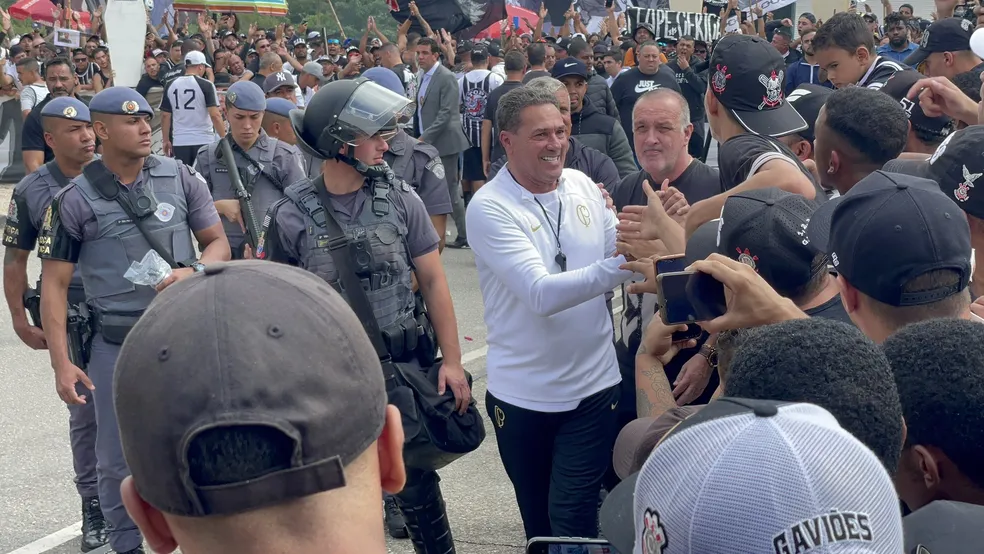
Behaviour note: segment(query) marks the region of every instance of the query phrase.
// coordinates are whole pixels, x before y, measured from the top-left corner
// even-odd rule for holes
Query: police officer
[[[443,251],[445,243],[447,217],[453,210],[440,156],[436,148],[407,134],[402,126],[398,131],[388,142],[389,148],[384,154],[384,160],[391,168],[397,177],[410,184],[424,203],[433,225],[440,239],[439,251]],[[362,76],[398,94],[405,95],[404,89],[398,75],[389,69],[381,67],[368,69]]]
[[[450,387],[461,414],[466,410],[471,395],[461,362],[454,309],[438,251],[439,239],[416,192],[405,182],[397,181],[383,160],[388,140],[396,133],[398,123],[412,112],[407,98],[362,78],[329,83],[316,93],[307,109],[290,112],[300,148],[323,160],[319,177],[303,180],[287,188],[285,198],[273,206],[266,218],[257,257],[303,267],[331,283],[339,279],[331,252],[326,246],[329,235],[323,213],[329,209],[350,240],[371,253],[366,261],[351,260],[368,284],[367,294],[382,335],[401,338],[400,329],[417,328],[413,322],[414,302],[410,273],[414,270],[445,359],[439,374],[439,393]],[[455,551],[436,472],[408,467],[408,484],[397,498],[404,515],[417,554],[447,554]],[[407,352],[393,352],[389,353],[419,367],[419,362]],[[329,206],[319,201],[319,195],[330,197]]]
[[[103,145],[103,158],[92,162],[54,197],[46,216],[39,246],[43,275],[41,307],[43,324],[59,395],[67,404],[84,404],[94,399],[97,422],[96,454],[100,502],[109,524],[109,544],[119,554],[143,554],[142,539],[121,501],[120,484],[128,472],[118,433],[113,398],[113,369],[124,337],[156,294],[154,287],[135,284],[123,276],[133,262],[140,262],[151,249],[180,266],[156,286],[157,291],[204,268],[207,263],[230,259],[229,246],[203,178],[175,159],[152,155],[150,119],[154,111],[143,97],[128,87],[110,87],[93,96],[89,106],[94,133]],[[81,276],[94,327],[87,373],[70,361],[66,341],[66,298],[76,263]],[[192,232],[203,249],[200,260],[196,260]],[[76,386],[80,381],[88,390],[79,395]]]
[[[289,116],[290,111],[298,107],[288,100],[274,97],[276,98],[266,98],[266,107],[262,122],[262,127],[268,136],[279,140],[292,146],[296,145],[296,136],[290,123]]]
[[[229,173],[231,168],[236,168],[243,185],[249,193],[257,226],[270,205],[283,197],[283,191],[289,185],[305,177],[298,152],[289,145],[267,135],[261,126],[266,108],[266,100],[259,86],[249,81],[241,81],[230,86],[226,94],[226,112],[230,130],[228,137],[235,159],[231,166],[222,157],[222,151],[218,141],[202,147],[198,152],[195,166],[206,180],[219,213],[235,259],[241,259],[248,250],[241,207]]]
[[[59,97],[48,102],[40,111],[45,141],[54,153],[54,159],[26,176],[15,187],[9,208],[2,242],[5,247],[4,291],[15,331],[22,342],[35,349],[47,349],[43,331],[29,322],[25,314],[25,292],[29,291],[27,268],[29,254],[35,248],[47,208],[56,193],[82,172],[82,167],[94,158],[95,138],[90,121],[89,111],[84,103],[72,97]],[[70,436],[76,487],[82,499],[82,530],[81,551],[86,552],[101,547],[107,542],[105,522],[99,503],[96,467],[96,416],[94,403],[68,405],[70,417]],[[68,302],[74,305],[85,304],[85,297],[80,274],[75,270],[68,291]]]

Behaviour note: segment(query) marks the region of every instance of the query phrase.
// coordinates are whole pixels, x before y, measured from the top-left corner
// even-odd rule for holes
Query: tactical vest
[[[34,210],[38,212],[30,214],[31,220],[36,226],[39,231],[42,227],[45,215],[56,193],[66,186],[70,182],[53,161],[39,167],[37,172],[44,186],[35,185],[25,190],[24,195],[28,205]],[[82,278],[78,265],[76,265],[69,288],[69,300],[74,303],[80,301],[84,295]]]
[[[414,299],[412,289],[410,260],[406,242],[408,229],[388,199],[393,190],[388,183],[379,182],[373,185],[376,197],[370,189],[357,221],[348,223],[335,216],[351,242],[365,244],[371,251],[359,256],[353,265],[362,281],[379,327],[382,331],[413,319]],[[338,290],[339,278],[329,247],[329,235],[324,223],[324,210],[309,178],[288,187],[284,193],[298,208],[303,215],[306,231],[302,244],[298,245],[300,266],[320,277]],[[374,199],[377,206],[385,205],[385,215],[377,215],[373,210]]]
[[[261,174],[256,167],[234,151],[235,161],[234,167],[239,166],[242,183],[250,195],[258,226],[268,208],[283,197],[283,192],[272,182]],[[231,198],[236,198],[234,188],[226,165],[217,158],[219,145],[209,145],[207,152],[209,173],[206,177],[213,191],[219,186],[224,190],[233,192]],[[275,175],[274,154],[276,143],[274,139],[269,138],[269,148],[263,149],[251,148],[247,153],[261,165],[264,173]],[[235,250],[241,247],[246,237],[239,223],[220,218],[231,246]]]
[[[129,313],[143,311],[156,296],[156,291],[150,286],[138,286],[123,277],[132,262],[139,262],[152,248],[117,200],[103,198],[83,174],[74,181],[95,215],[97,228],[94,239],[82,243],[78,265],[84,282],[88,302],[101,313]],[[178,162],[170,158],[151,156],[160,163],[143,169],[146,177],[139,187],[156,197],[157,207],[153,213],[145,218],[147,230],[165,246],[170,246],[172,257],[180,262],[195,257],[188,219],[188,206],[179,174]]]

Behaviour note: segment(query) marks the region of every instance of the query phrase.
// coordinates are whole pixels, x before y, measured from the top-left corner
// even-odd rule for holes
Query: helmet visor
[[[409,121],[414,112],[414,105],[406,97],[393,92],[373,82],[365,82],[356,89],[340,112],[331,133],[337,139],[350,145],[358,145],[378,134],[383,138],[389,140],[397,131],[398,125]]]

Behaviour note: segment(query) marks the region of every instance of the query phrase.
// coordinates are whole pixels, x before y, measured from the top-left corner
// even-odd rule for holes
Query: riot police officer
[[[110,87],[93,96],[89,106],[94,133],[103,145],[103,158],[92,162],[54,197],[46,215],[39,247],[43,276],[41,306],[44,329],[59,396],[68,404],[83,404],[94,398],[97,422],[96,454],[100,502],[109,525],[109,543],[117,554],[143,554],[142,539],[121,501],[120,484],[128,472],[119,437],[113,399],[113,370],[124,337],[157,293],[154,287],[134,284],[124,276],[133,262],[139,262],[152,250],[177,267],[155,287],[160,290],[213,262],[230,259],[229,246],[203,178],[188,167],[173,159],[152,155],[150,119],[154,111],[143,97],[128,87]],[[92,337],[87,372],[71,361],[66,342],[66,298],[76,263],[80,272],[91,317]],[[203,247],[201,258],[196,260],[192,232]],[[75,387],[80,381],[88,390],[79,395]]]
[[[16,334],[26,344],[35,349],[47,348],[41,328],[39,296],[28,284],[27,266],[29,254],[36,246],[46,211],[56,193],[82,172],[82,167],[94,158],[95,140],[87,105],[73,97],[59,97],[48,102],[40,111],[44,138],[55,158],[26,176],[15,186],[7,216],[3,239],[5,250],[4,291]],[[86,552],[101,547],[107,542],[105,522],[99,503],[96,467],[96,416],[94,403],[69,405],[70,438],[77,491],[82,499],[82,524],[81,551]],[[86,303],[81,276],[76,269],[68,289],[68,303],[74,306]],[[25,308],[32,311],[33,322],[28,322]],[[27,298],[31,306],[24,306]]]
[[[249,194],[257,226],[269,207],[283,196],[284,188],[305,177],[298,152],[289,145],[267,135],[261,128],[267,101],[259,86],[249,81],[239,81],[227,89],[225,102],[230,131],[227,137],[235,158],[231,165],[224,159],[219,141],[202,147],[198,152],[195,167],[207,181],[217,210],[222,218],[225,231],[230,243],[234,259],[242,259],[248,246],[244,230],[249,229],[244,221],[239,200],[229,172],[233,168],[237,168],[241,183]],[[254,242],[259,237],[251,237]]]
[[[451,388],[459,411],[465,413],[471,394],[463,368],[452,301],[438,251],[439,240],[420,198],[408,184],[397,180],[382,158],[399,123],[413,112],[406,98],[362,78],[329,83],[316,93],[307,109],[290,112],[300,148],[320,159],[322,175],[298,182],[286,189],[285,198],[274,205],[266,216],[257,257],[303,267],[333,284],[340,279],[333,256],[350,255],[346,262],[363,282],[366,297],[391,356],[419,369],[420,365],[407,349],[409,329],[416,331],[411,271],[415,273],[445,359],[439,374],[438,392]],[[417,554],[449,554],[455,550],[436,471],[408,467],[408,486],[397,496]],[[332,216],[344,232],[352,248],[333,254],[326,215]],[[355,307],[351,295],[346,298]]]
[[[440,240],[439,250],[443,251],[445,244],[447,216],[452,213],[452,205],[441,159],[437,149],[409,135],[401,125],[396,133],[388,142],[389,148],[384,154],[384,160],[391,168],[398,178],[404,180],[413,187],[424,204]],[[398,76],[391,70],[380,66],[366,71],[364,77],[398,94],[405,95],[403,86]]]

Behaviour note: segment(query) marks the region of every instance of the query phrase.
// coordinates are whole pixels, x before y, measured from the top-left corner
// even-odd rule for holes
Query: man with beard
[[[702,61],[693,57],[694,45],[694,37],[687,35],[678,39],[676,46],[677,58],[666,65],[675,75],[683,96],[687,102],[690,116],[693,127],[688,146],[688,151],[691,156],[699,157],[703,154],[705,113],[703,99],[707,86],[706,78],[701,76],[693,67]]]
[[[87,106],[75,98],[61,97],[46,104],[41,113],[46,142],[53,148],[55,159],[26,176],[14,189],[4,231],[4,290],[15,333],[28,346],[38,351],[48,348],[39,322],[29,322],[25,314],[24,297],[29,288],[27,268],[29,255],[38,243],[46,212],[54,195],[82,172],[82,168],[94,157],[95,141]],[[97,424],[94,402],[69,406],[69,430],[76,486],[82,501],[82,525],[81,550],[86,552],[103,546],[107,540],[107,530],[98,495],[96,447]],[[80,274],[75,273],[68,291],[69,301],[76,306],[86,302]]]
[[[898,13],[889,13],[884,20],[884,24],[886,35],[889,40],[888,44],[882,45],[876,48],[876,53],[880,56],[888,58],[897,62],[905,62],[908,57],[918,48],[918,45],[909,41],[909,37],[908,28],[902,15]]]
[[[581,61],[574,58],[567,58],[557,62],[552,72],[554,78],[559,80],[567,87],[573,127],[571,133],[587,146],[594,148],[610,157],[618,169],[621,178],[636,170],[632,149],[623,129],[615,118],[606,115],[592,102],[586,98],[587,82],[587,68]]]
[[[21,150],[25,168],[28,173],[36,171],[41,165],[54,159],[54,154],[44,138],[44,131],[41,118],[41,112],[48,102],[58,97],[73,96],[86,103],[84,99],[76,96],[75,91],[77,84],[74,70],[68,60],[63,58],[57,58],[46,63],[44,71],[45,82],[49,92],[48,96],[34,107],[24,121],[22,136]]]
[[[614,118],[618,118],[618,111],[610,88],[603,77],[595,70],[592,48],[583,39],[577,38],[572,41],[568,52],[570,57],[577,59],[584,63],[588,71],[587,91],[586,96],[600,111]]]
[[[804,84],[813,84],[833,88],[832,84],[826,79],[821,80],[821,71],[820,66],[816,59],[812,44],[816,29],[810,29],[800,35],[800,43],[803,56],[799,61],[788,65],[787,69],[786,90],[787,95],[791,94],[793,90]]]
[[[661,67],[660,59],[661,53],[658,44],[652,41],[647,41],[640,44],[636,49],[636,55],[637,67],[633,68],[619,76],[612,85],[611,92],[615,100],[624,133],[632,144],[632,109],[639,97],[646,92],[660,88],[668,88],[682,94],[681,89],[676,80],[675,74],[668,68]]]

